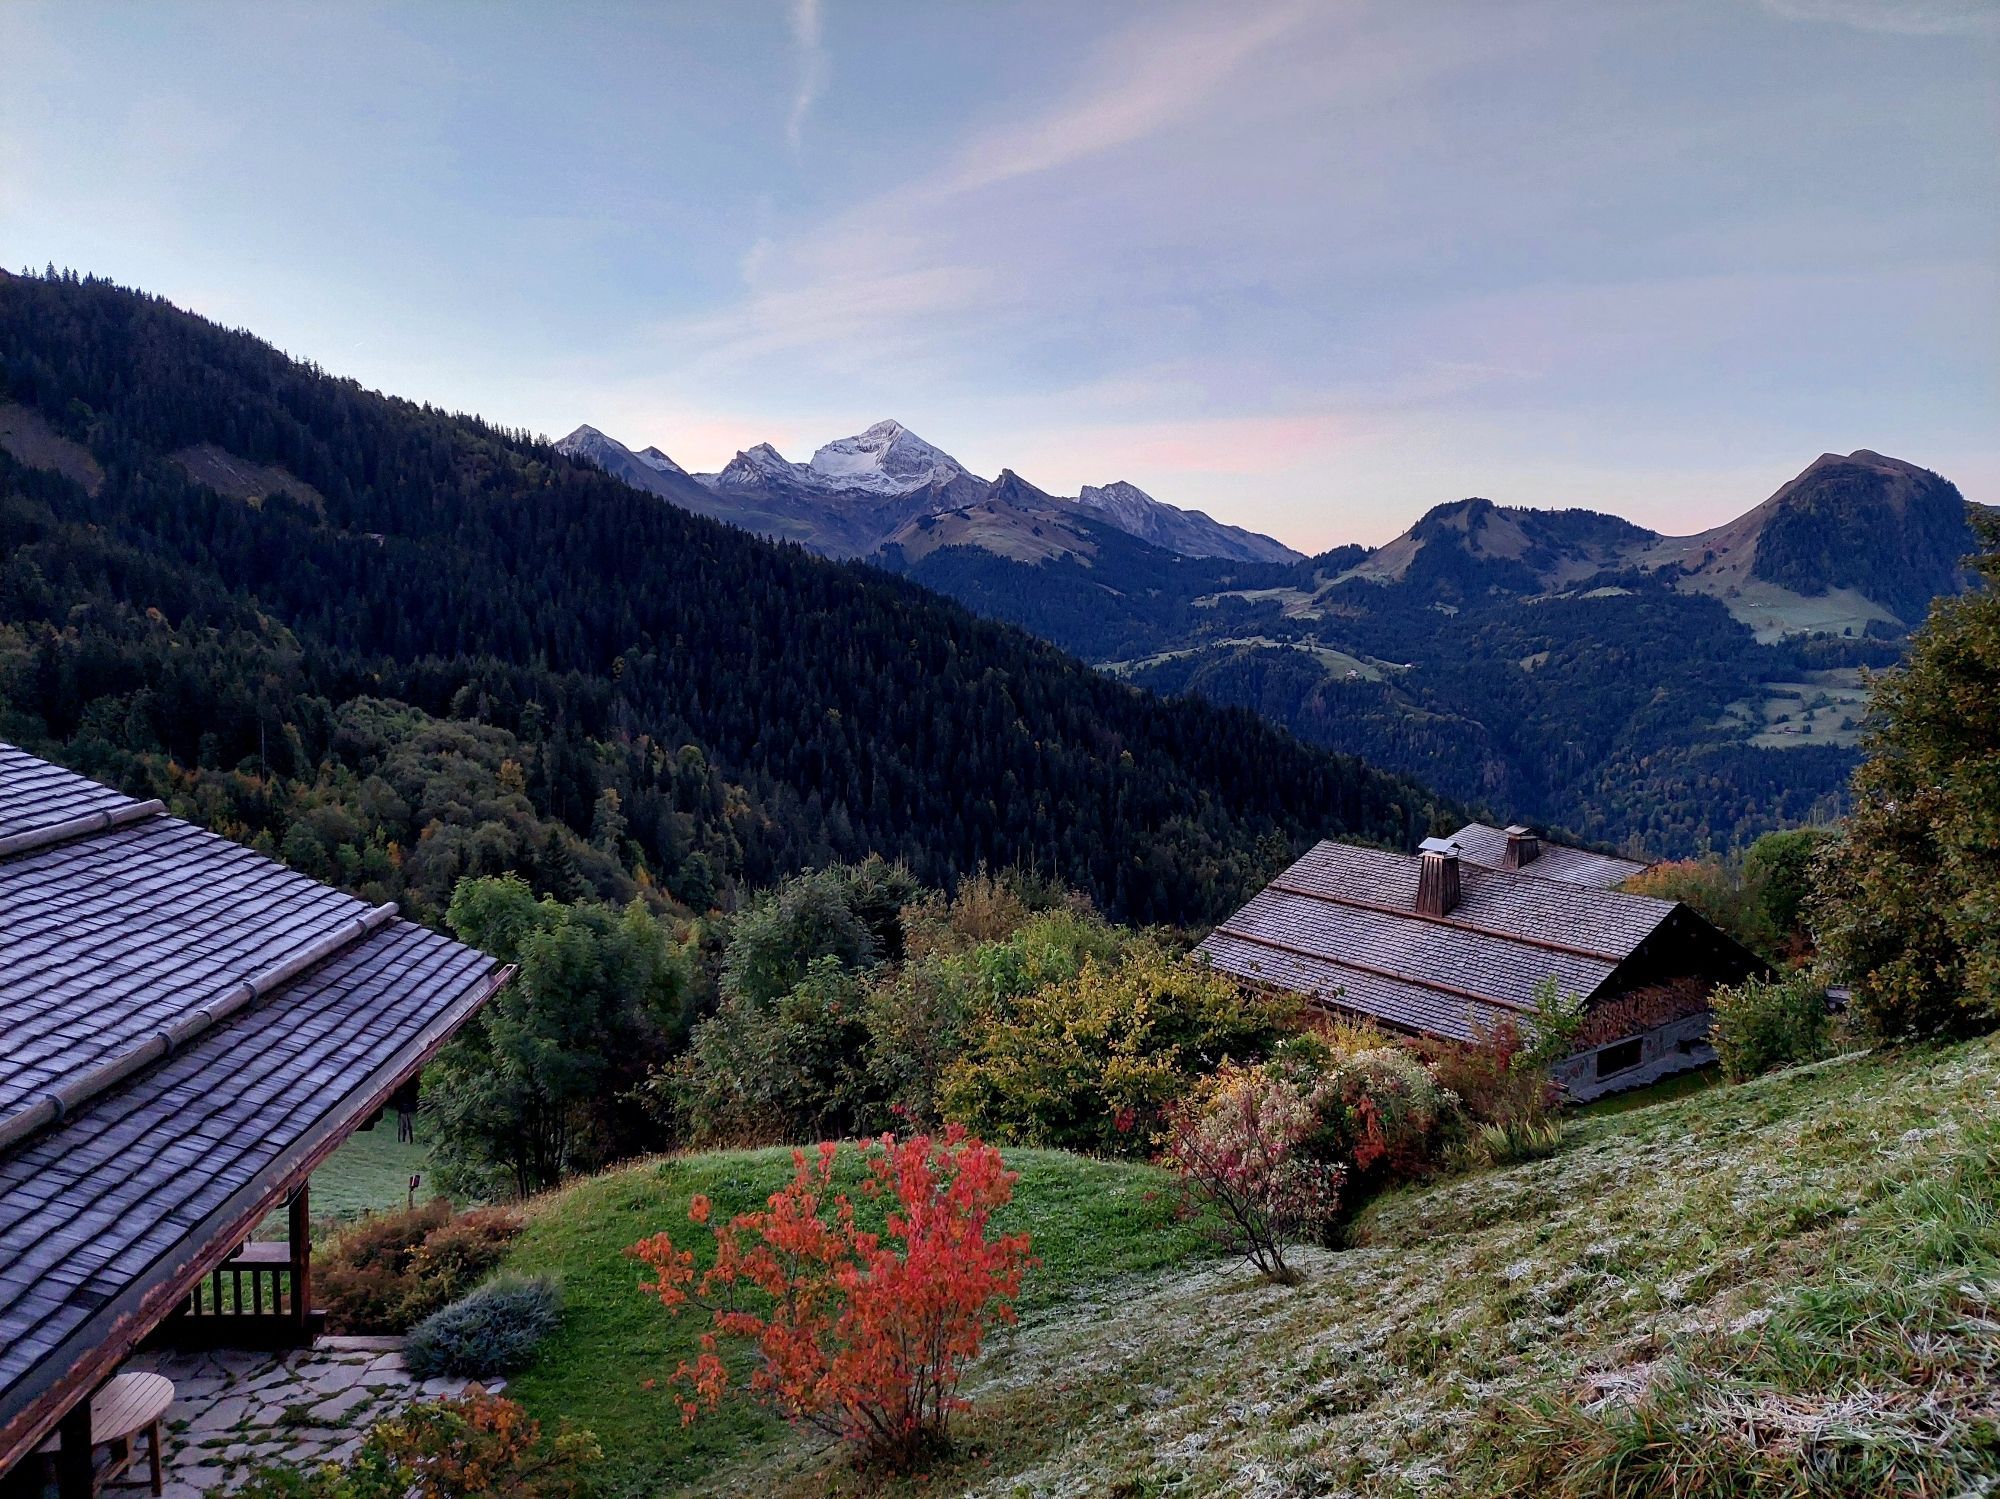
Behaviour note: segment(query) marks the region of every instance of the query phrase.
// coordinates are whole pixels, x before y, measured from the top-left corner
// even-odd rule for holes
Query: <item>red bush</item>
[[[674,1369],[684,1421],[718,1405],[732,1386],[719,1339],[741,1339],[755,1351],[747,1392],[785,1416],[848,1443],[861,1461],[906,1468],[947,1437],[949,1416],[965,1406],[957,1387],[989,1324],[1010,1321],[1029,1255],[1027,1234],[988,1237],[990,1214],[1010,1201],[1014,1180],[998,1152],[954,1127],[941,1141],[922,1135],[898,1142],[886,1136],[866,1148],[865,1196],[891,1199],[885,1234],[860,1229],[854,1202],[831,1188],[838,1146],[824,1142],[813,1159],[794,1151],[795,1177],[761,1212],[740,1215],[714,1230],[715,1258],[706,1272],[663,1231],[628,1250],[658,1276],[641,1287],[674,1313],[691,1304],[712,1315],[697,1358]],[[706,1197],[693,1198],[689,1221],[705,1226],[713,1211]]]
[[[1475,1027],[1475,1042],[1468,1044],[1439,1039],[1416,1044],[1437,1082],[1457,1096],[1466,1117],[1475,1124],[1516,1124],[1543,1120],[1556,1104],[1557,1090],[1545,1070],[1517,1065],[1526,1043],[1515,1021],[1505,1017],[1492,1027]]]

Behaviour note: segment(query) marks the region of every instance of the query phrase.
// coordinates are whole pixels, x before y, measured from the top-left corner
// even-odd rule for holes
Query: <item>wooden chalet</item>
[[[1294,993],[1397,1032],[1470,1042],[1509,1021],[1531,1030],[1536,988],[1553,978],[1563,994],[1582,998],[1588,1013],[1577,1053],[1554,1070],[1567,1094],[1580,1100],[1633,1087],[1713,1059],[1707,1039],[1711,990],[1765,969],[1764,962],[1683,904],[1609,888],[1647,866],[1550,843],[1519,827],[1502,830],[1473,823],[1449,839],[1429,839],[1415,856],[1331,842],[1321,842],[1210,934],[1199,947],[1215,968],[1252,984]]]
[[[347,1135],[366,1125],[512,974],[485,955],[303,876],[242,846],[0,743],[0,1488],[39,1492],[41,1459],[52,1439],[58,1490],[67,1499],[93,1492],[92,1397],[144,1339],[177,1339],[215,1345],[278,1346],[311,1342],[322,1320],[312,1301],[308,1176]],[[286,1208],[289,1239],[276,1245],[249,1242],[258,1223]]]

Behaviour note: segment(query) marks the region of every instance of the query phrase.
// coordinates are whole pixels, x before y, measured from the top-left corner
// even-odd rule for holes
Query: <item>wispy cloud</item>
[[[1012,179],[1056,169],[1151,136],[1201,109],[1208,97],[1247,61],[1299,27],[1310,15],[1303,5],[1290,4],[1262,11],[1236,6],[1201,12],[1178,25],[1133,33],[1107,56],[1105,71],[1093,69],[1078,94],[1037,117],[989,133],[969,144],[942,186],[945,192],[966,192]]]
[[[974,135],[938,168],[784,235],[765,229],[741,260],[745,294],[737,304],[700,317],[675,321],[660,331],[681,356],[701,366],[739,365],[770,354],[813,352],[844,368],[862,360],[879,365],[906,358],[920,344],[976,351],[979,331],[947,316],[980,312],[991,320],[1047,291],[1033,284],[1027,258],[1008,254],[1022,221],[995,193],[1026,178],[1059,174],[1121,147],[1138,144],[1200,114],[1245,65],[1309,19],[1309,7],[1287,0],[1280,4],[1219,11],[1197,6],[1111,35],[1078,69],[1074,88]],[[824,76],[818,0],[797,0],[792,27],[806,65],[792,120],[801,123]]]
[[[787,140],[795,151],[801,146],[806,119],[824,88],[828,71],[828,62],[822,38],[821,0],[792,0],[790,24],[794,42],[798,52],[799,76],[787,122]]]
[[[976,266],[938,265],[862,272],[764,292],[718,315],[676,321],[666,331],[670,341],[713,363],[731,364],[806,349],[829,352],[847,349],[872,361],[908,358],[915,325],[963,307],[974,300],[988,278]]]
[[[1761,0],[1766,9],[1788,20],[1844,24],[1861,30],[1917,36],[1930,36],[1977,33],[2000,33],[2000,8],[1991,0]]]

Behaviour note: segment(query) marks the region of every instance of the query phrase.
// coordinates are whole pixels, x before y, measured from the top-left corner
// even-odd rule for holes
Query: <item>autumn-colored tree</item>
[[[1629,893],[1684,903],[1715,926],[1756,952],[1769,955],[1777,950],[1779,936],[1757,888],[1734,869],[1715,858],[1662,861],[1627,879],[1622,888]]]
[[[1244,994],[1242,986],[1199,960],[1180,957],[1152,939],[1140,939],[1115,958],[1090,957],[1072,975],[1028,989],[986,1014],[974,1044],[945,1074],[939,1098],[945,1114],[996,1139],[1109,1154],[1136,1153],[1147,1149],[1167,1111],[1224,1059],[1262,1056],[1286,1033],[1298,1005]]]
[[[706,1272],[664,1231],[628,1250],[656,1273],[642,1288],[675,1314],[691,1306],[711,1314],[697,1357],[672,1372],[686,1422],[719,1405],[735,1385],[723,1356],[723,1339],[747,1345],[754,1355],[746,1392],[784,1416],[848,1444],[859,1462],[902,1470],[947,1442],[950,1416],[967,1405],[957,1389],[989,1326],[1010,1321],[1030,1254],[1028,1234],[991,1235],[990,1216],[1010,1200],[1015,1181],[998,1151],[954,1128],[941,1137],[883,1138],[866,1146],[862,1196],[887,1200],[885,1232],[861,1228],[856,1203],[833,1187],[838,1145],[823,1142],[814,1154],[796,1150],[794,1179],[759,1212],[742,1214],[713,1229],[715,1258]],[[709,1226],[713,1205],[699,1194],[690,1203],[689,1221]]]
[[[1972,561],[1985,586],[1964,596],[1936,601],[1925,625],[1915,635],[1907,666],[1878,680],[1872,696],[1867,758],[1852,778],[1854,809],[1841,836],[1821,852],[1812,918],[1814,937],[1833,974],[1853,986],[1853,1016],[1863,1033],[1890,1040],[1967,1033],[2000,1020],[2000,725],[2000,520],[1980,517],[1983,554]]]
[[[1293,1285],[1301,1277],[1285,1257],[1287,1244],[1316,1233],[1337,1212],[1346,1166],[1313,1158],[1302,1148],[1318,1126],[1322,1100],[1308,1089],[1267,1069],[1225,1064],[1201,1098],[1188,1100],[1170,1113],[1164,1161],[1178,1175],[1197,1210],[1227,1248],[1243,1255],[1272,1280]]]

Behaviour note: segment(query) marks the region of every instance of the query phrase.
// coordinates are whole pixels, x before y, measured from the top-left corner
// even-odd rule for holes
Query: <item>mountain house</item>
[[[1322,841],[1210,934],[1198,948],[1217,969],[1252,984],[1302,995],[1314,1003],[1397,1032],[1471,1042],[1508,1020],[1531,1027],[1537,987],[1553,979],[1563,994],[1582,998],[1587,1014],[1576,1052],[1554,1072],[1566,1094],[1579,1101],[1632,1087],[1711,1061],[1709,996],[1715,987],[1767,970],[1764,962],[1682,903],[1626,893],[1614,887],[1646,865],[1546,841],[1522,826],[1501,830],[1473,822],[1448,839],[1427,839],[1416,856]]]
[[[144,1339],[263,1348],[312,1342],[322,1319],[312,1304],[308,1175],[344,1138],[411,1097],[418,1070],[512,975],[483,954],[302,876],[229,840],[0,743],[0,1493],[42,1493],[49,1463],[62,1499],[92,1494],[107,1420],[130,1462],[137,1430],[157,1428],[172,1388],[155,1375],[113,1376]],[[285,1241],[251,1241],[258,1224],[279,1207],[288,1210]],[[146,1410],[134,1410],[132,1392],[150,1380],[162,1387]]]

